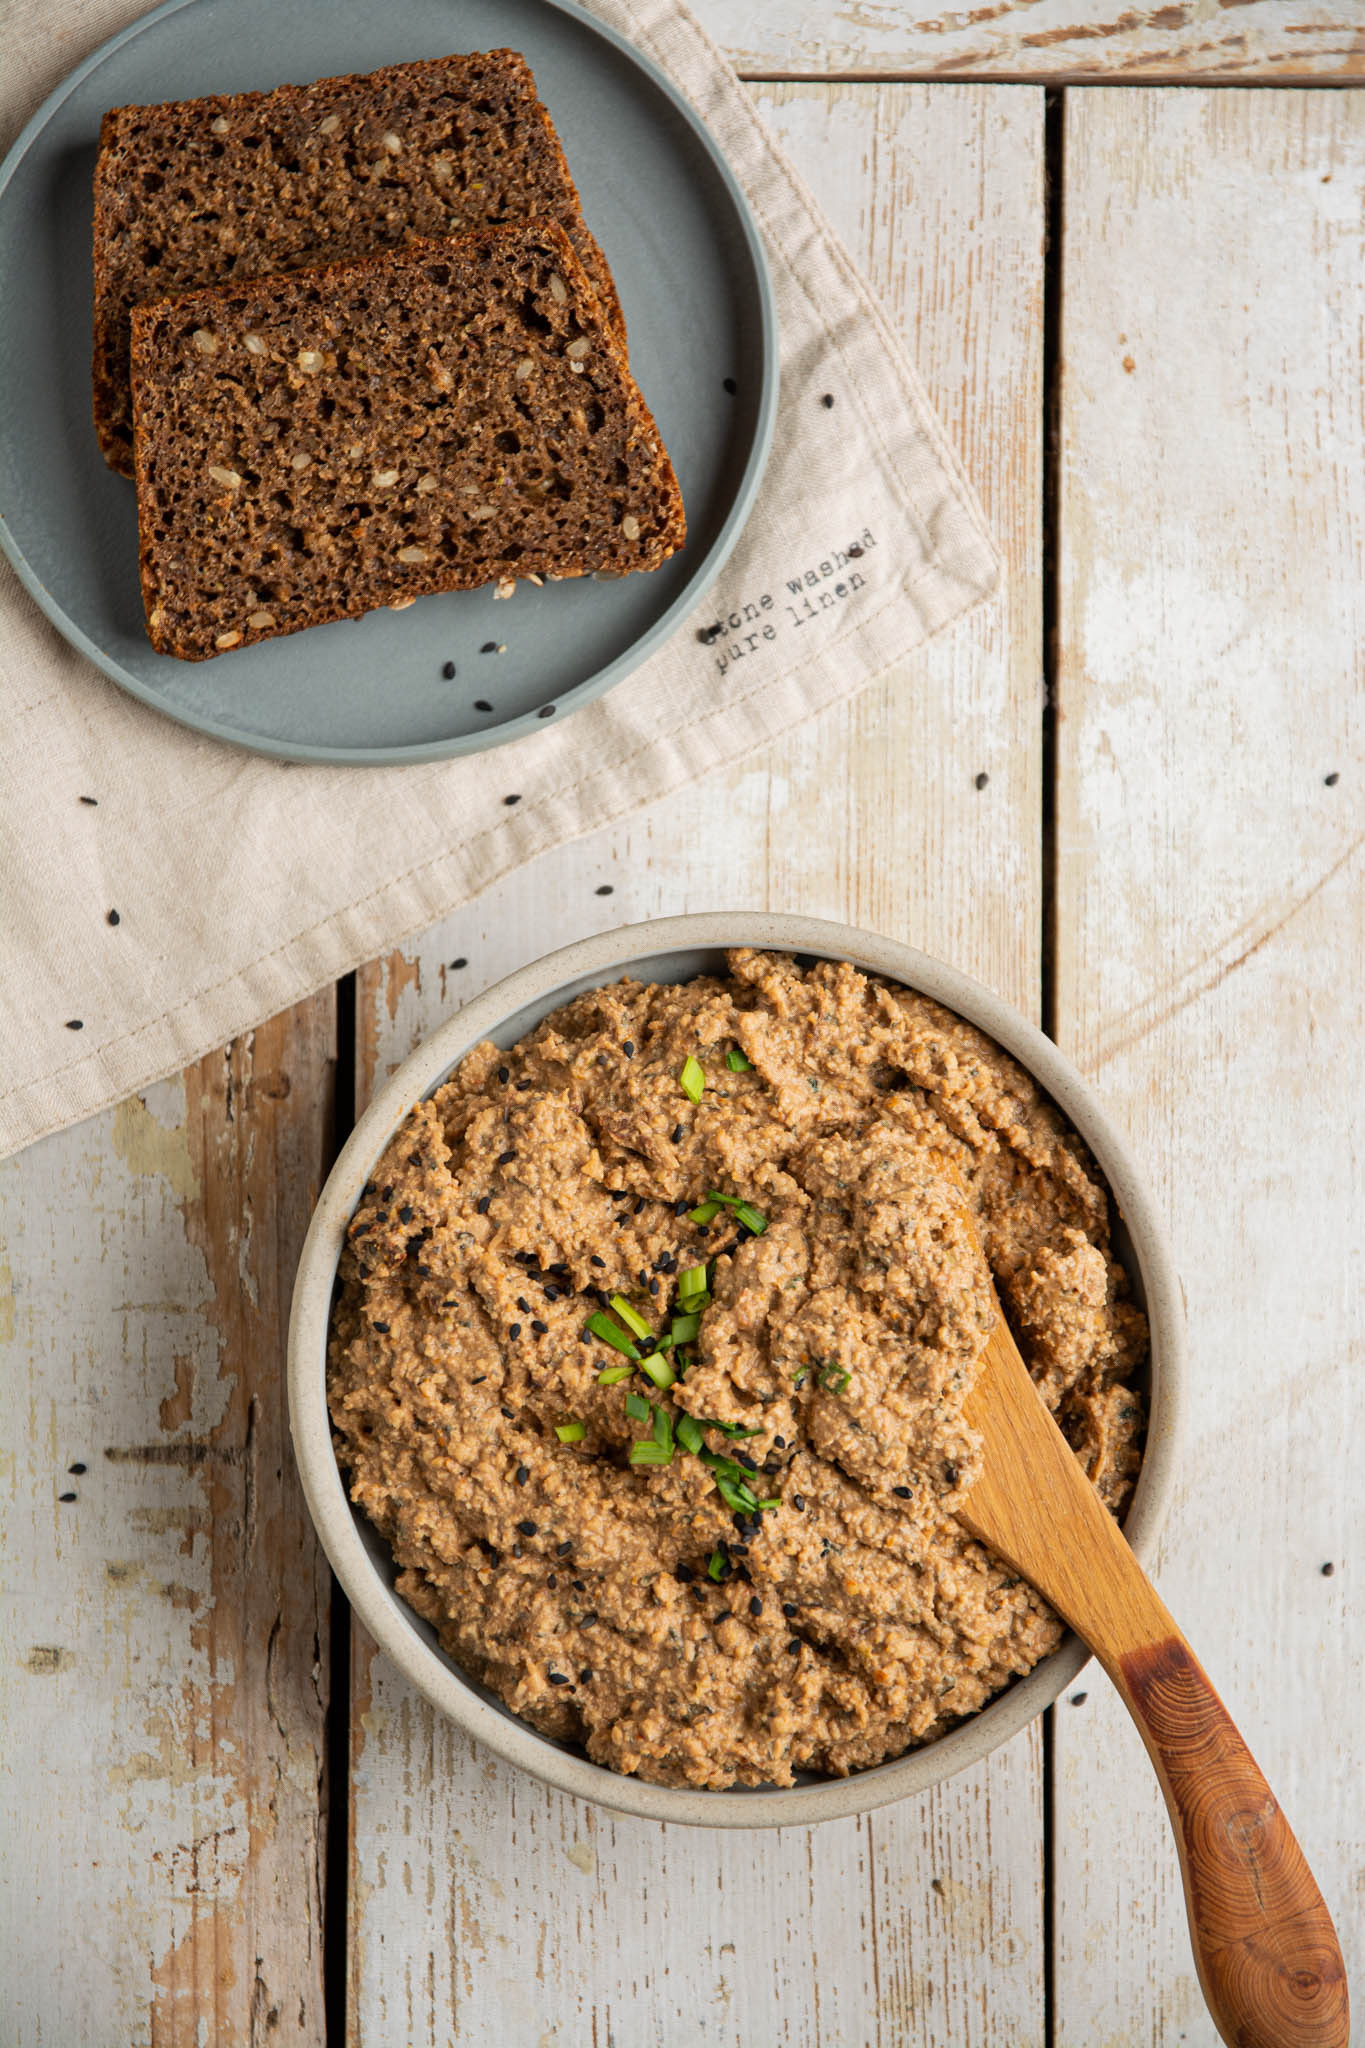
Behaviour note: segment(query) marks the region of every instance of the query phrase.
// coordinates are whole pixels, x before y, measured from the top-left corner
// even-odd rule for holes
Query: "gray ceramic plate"
[[[288,1370],[292,1437],[308,1506],[333,1569],[363,1622],[389,1658],[437,1708],[502,1756],[559,1789],[650,1819],[730,1827],[803,1824],[865,1811],[935,1786],[1018,1733],[1071,1683],[1087,1658],[1084,1646],[1069,1633],[1058,1650],[935,1743],[845,1779],[809,1779],[793,1787],[703,1791],[665,1787],[610,1772],[576,1750],[540,1736],[443,1653],[433,1631],[397,1596],[393,1556],[368,1521],[351,1507],[334,1454],[325,1391],[325,1349],[337,1267],[346,1227],[373,1166],[415,1100],[436,1090],[471,1047],[485,1037],[510,1048],[562,1002],[627,973],[648,981],[678,981],[724,970],[723,947],[746,945],[851,962],[934,998],[983,1029],[1033,1074],[1089,1145],[1114,1197],[1114,1242],[1150,1323],[1149,1424],[1142,1470],[1123,1528],[1139,1558],[1148,1559],[1173,1487],[1183,1364],[1181,1301],[1161,1226],[1131,1154],[1091,1088],[1047,1039],[991,992],[928,955],[853,927],[772,913],[717,913],[647,922],[579,942],[524,968],[473,1000],[408,1057],[377,1094],[345,1145],[323,1189],[304,1244],[291,1310]]]
[[[32,594],[66,637],[131,693],[191,727],[277,757],[359,763],[415,761],[474,752],[538,729],[547,703],[562,715],[599,695],[643,660],[699,600],[733,545],[758,488],[775,418],[778,378],[775,312],[761,241],[741,191],[696,114],[643,56],[564,0],[173,0],[94,53],[41,108],[0,170],[0,539]],[[203,664],[156,656],[145,637],[139,588],[133,486],[105,468],[90,425],[91,184],[100,117],[110,105],[254,89],[459,51],[509,46],[525,54],[564,143],[588,219],[611,263],[628,320],[632,365],[676,465],[689,521],[688,547],[651,576],[520,589],[509,603],[483,591],[426,598],[409,610],[323,627]],[[504,655],[479,655],[487,641],[506,644]]]

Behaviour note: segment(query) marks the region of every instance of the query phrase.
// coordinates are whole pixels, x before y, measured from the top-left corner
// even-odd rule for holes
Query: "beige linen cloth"
[[[457,908],[513,866],[759,747],[899,661],[994,587],[999,563],[976,500],[897,338],[718,50],[676,0],[596,0],[596,11],[663,68],[696,105],[749,196],[767,245],[780,322],[782,398],[775,439],[760,497],[732,557],[691,621],[628,680],[557,728],[473,759],[385,770],[278,765],[190,733],[124,694],[64,643],[0,562],[0,1154],[84,1117],[179,1068]],[[5,146],[66,69],[144,10],[123,0],[11,0],[3,30],[0,101]],[[697,629],[763,600],[774,633],[724,672]],[[826,608],[818,596],[839,581],[848,594]]]

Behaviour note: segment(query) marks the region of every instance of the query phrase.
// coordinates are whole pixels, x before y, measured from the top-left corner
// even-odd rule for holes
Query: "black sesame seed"
[[[481,1197],[476,1205],[477,1213],[481,1215],[487,1215],[491,1204],[491,1195],[485,1195]]]
[[[795,1493],[792,1497],[794,1507],[799,1511],[803,1511],[806,1505],[804,1496]]]
[[[541,719],[546,719],[554,715],[556,710],[556,706],[552,704],[541,707],[536,714]]]
[[[411,1205],[405,1204],[400,1207],[398,1212],[400,1221],[404,1223],[410,1223],[413,1219],[413,1210]]]
[[[452,970],[461,970],[467,967],[469,961],[464,957],[460,957],[451,961],[450,966]]]
[[[372,1324],[372,1328],[376,1331],[382,1334],[388,1334],[390,1327],[389,1322],[375,1319]]]
[[[598,896],[608,896],[615,892],[613,885],[608,884],[598,885],[595,891]]]
[[[798,1611],[797,1604],[790,1602],[783,1603],[782,1610],[784,1617],[790,1619],[795,1617]]]
[[[781,1434],[774,1437],[774,1448],[778,1450],[786,1448],[786,1439]]]
[[[892,1488],[892,1492],[898,1497],[908,1499],[913,1497],[912,1490],[909,1486],[897,1485]]]
[[[679,1123],[675,1125],[672,1134],[672,1142],[676,1145],[682,1141],[684,1134],[684,1128],[683,1124]]]
[[[517,1526],[519,1533],[528,1538],[534,1538],[538,1532],[538,1525],[534,1520],[525,1519],[518,1522]]]
[[[532,1319],[531,1326],[532,1331],[540,1336],[548,1333],[548,1327],[542,1320],[536,1319]]]
[[[974,778],[974,787],[979,791],[984,789],[988,785],[989,779],[989,774],[985,771],[979,771]]]
[[[565,1557],[572,1551],[573,1545],[571,1540],[566,1540],[556,1546],[556,1556],[561,1558]]]
[[[524,1313],[530,1314],[530,1305],[528,1300],[524,1297],[517,1297],[516,1307]]]
[[[1329,1578],[1335,1575],[1335,1565],[1331,1562],[1326,1562],[1321,1567],[1321,1575]],[[71,1467],[73,1471],[79,1468]]]
[[[757,1472],[759,1468],[753,1458],[743,1451],[736,1450],[735,1455],[736,1461],[751,1473]]]
[[[387,1203],[392,1199],[394,1192],[394,1188],[392,1184],[387,1184],[381,1191],[380,1201]]]
[[[79,1031],[83,1029],[83,1020],[76,1018],[66,1020],[66,1029],[73,1031]]]
[[[79,799],[81,804],[93,807],[97,806],[98,800],[92,796],[86,795],[82,795]]]
[[[66,1491],[58,1495],[58,1501],[65,1503],[76,1502],[78,1495],[73,1491]]]
[[[736,395],[738,387],[736,380],[732,377],[727,377],[723,379],[723,389],[730,395]]]
[[[505,1419],[514,1419],[514,1414],[510,1407],[503,1404],[500,1408],[500,1412]]]
[[[116,927],[121,923],[121,919],[120,914],[117,909],[110,909],[107,913],[106,921],[109,926]]]
[[[85,1474],[87,1470],[87,1466],[84,1462],[78,1461],[71,1464],[68,1468],[69,1473],[73,1475],[78,1476]]]
[[[847,551],[849,557],[853,559],[858,559],[862,558],[864,551],[863,547],[856,543],[851,545]]]
[[[509,1326],[508,1334],[510,1339],[515,1340],[519,1338],[521,1334],[521,1325],[518,1323],[514,1323]]]
[[[550,1684],[558,1686],[571,1684],[570,1680],[566,1675],[553,1671],[548,1671],[547,1677]]]
[[[653,1296],[658,1296],[660,1289],[660,1284],[658,1278],[650,1278],[647,1284],[649,1293]]]
[[[498,644],[490,641],[482,644],[479,651],[484,654],[496,653]]]
[[[448,659],[442,666],[441,674],[443,678],[448,681],[455,679],[457,672],[456,664]]]
[[[512,793],[504,797],[503,801],[505,806],[513,806],[520,802],[521,798],[519,793]]]
[[[518,1157],[514,1148],[509,1148],[499,1155],[496,1163],[500,1167],[513,1162]]]
[[[1079,1706],[1083,1705],[1088,1697],[1088,1693],[1083,1690],[1072,1695],[1070,1702],[1073,1706]]]
[[[514,1558],[521,1558],[524,1554],[523,1546],[519,1543],[513,1545],[512,1552]]]
[[[529,1469],[523,1465],[519,1465],[515,1473],[515,1481],[518,1485],[522,1485],[526,1484],[530,1476]]]
[[[833,409],[835,402],[834,397],[832,393],[826,393],[822,395],[820,402],[825,409]]]
[[[674,1576],[681,1583],[685,1585],[692,1583],[695,1575],[691,1567],[685,1564],[677,1564],[674,1569]]]
[[[1335,787],[1339,781],[1339,772],[1333,771],[1324,777],[1325,786],[1330,787]]]
[[[584,1684],[589,1683],[593,1680],[594,1674],[592,1667],[583,1667],[579,1673],[579,1682]]]
[[[756,1596],[752,1596],[748,1603],[750,1615],[756,1617],[761,1616],[763,1609],[762,1600]]]
[[[482,713],[491,713],[495,707],[487,700],[474,700],[473,708]]]
[[[623,1043],[622,1051],[627,1059],[633,1059],[635,1052],[635,1046],[633,1041],[628,1040]]]
[[[501,1065],[498,1070],[498,1077],[499,1081],[502,1085],[506,1085],[510,1079],[510,1069],[505,1065]]]
[[[485,1383],[488,1376],[482,1374],[473,1378],[470,1384],[477,1385]],[[448,1306],[454,1304],[443,1304]]]
[[[800,1639],[793,1638],[788,1641],[786,1648],[789,1654],[798,1654],[802,1646]]]
[[[544,1289],[545,1294],[548,1301],[555,1302],[560,1298],[561,1290],[554,1286],[546,1285]]]
[[[641,1197],[635,1200],[633,1213],[637,1216],[642,1213],[646,1205],[645,1198]]]
[[[557,1575],[552,1573],[548,1576],[547,1584],[550,1589],[557,1589],[558,1581]]]
[[[590,1264],[599,1269],[605,1268],[606,1262],[600,1255],[590,1255]]]
[[[576,1578],[571,1583],[574,1589],[580,1593],[586,1591],[586,1584],[584,1580],[580,1578]]]

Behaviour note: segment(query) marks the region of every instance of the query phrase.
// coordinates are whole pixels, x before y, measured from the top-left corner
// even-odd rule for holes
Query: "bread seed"
[[[584,375],[586,366],[582,361],[577,360],[573,360],[568,364],[572,374],[580,375]]]
[[[579,359],[584,357],[590,352],[591,344],[587,337],[579,337],[570,343],[566,350],[567,356],[572,359]]]
[[[216,135],[222,135],[229,132],[230,124],[226,117],[220,115],[214,119],[211,125],[211,131]]]
[[[208,471],[209,476],[216,482],[229,488],[236,489],[242,485],[243,479],[239,473],[233,470],[210,464]]]
[[[437,157],[432,160],[431,167],[432,174],[436,181],[443,183],[450,179],[453,167],[450,159],[445,157]]]
[[[216,352],[219,346],[217,338],[213,333],[205,329],[200,328],[193,331],[192,340],[196,349],[203,354],[211,354]]]
[[[413,597],[405,597],[405,598],[392,602],[387,608],[396,612],[410,608],[415,601]]]
[[[334,113],[323,118],[319,124],[319,132],[326,134],[333,134],[340,125],[340,116]]]
[[[549,277],[548,286],[552,298],[559,303],[566,303],[569,295],[564,279],[556,272],[552,272]]]
[[[234,630],[217,635],[214,643],[216,649],[221,650],[229,649],[239,644],[242,638],[241,632]]]
[[[640,532],[639,520],[633,514],[626,514],[623,518],[621,524],[621,530],[624,537],[632,541],[638,539]]]
[[[390,131],[385,133],[382,139],[385,150],[392,155],[398,155],[402,149],[402,142],[396,134]]]
[[[262,336],[252,333],[247,333],[243,338],[243,343],[247,351],[257,356],[264,356],[267,352],[267,344]]]
[[[534,359],[527,355],[518,361],[514,375],[517,381],[524,381],[532,375],[534,368]]]
[[[297,355],[297,363],[300,370],[309,375],[315,374],[323,367],[323,357],[320,352],[302,348]]]
[[[388,488],[397,483],[399,473],[395,468],[374,473],[372,479],[373,485],[378,488]]]
[[[516,583],[515,578],[504,578],[499,580],[495,592],[495,599],[509,599],[515,593]]]
[[[472,508],[469,515],[471,519],[478,521],[485,521],[496,517],[496,508],[489,504],[482,504]]]
[[[417,494],[425,495],[435,491],[438,487],[438,478],[432,473],[428,472],[418,479],[414,488]]]
[[[363,453],[363,444],[352,444],[345,449],[348,458],[354,460],[359,459]]]
[[[274,615],[270,611],[262,609],[249,614],[246,623],[249,628],[260,630],[273,627],[276,623]]]
[[[397,560],[407,563],[425,563],[428,558],[426,550],[422,546],[410,545],[399,550],[397,554]]]
[[[312,459],[308,454],[299,452],[290,457],[290,468],[296,471],[302,471],[309,467]]]

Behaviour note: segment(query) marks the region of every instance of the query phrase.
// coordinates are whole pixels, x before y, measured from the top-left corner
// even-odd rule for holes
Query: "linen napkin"
[[[748,195],[767,246],[781,331],[781,406],[766,478],[739,544],[694,618],[629,679],[555,729],[470,760],[378,769],[275,764],[190,733],[124,694],[64,643],[0,561],[0,1155],[86,1116],[192,1061],[459,907],[510,868],[757,748],[900,661],[994,588],[1000,566],[976,499],[898,340],[719,51],[677,0],[594,0],[594,11],[652,58],[696,105]],[[17,0],[8,13],[1,117],[10,138],[50,84],[49,0]],[[63,11],[63,70],[141,11],[124,0],[72,0]],[[705,645],[698,627],[734,618],[743,658],[729,658],[730,632]],[[105,922],[109,905],[128,905],[117,932]]]

